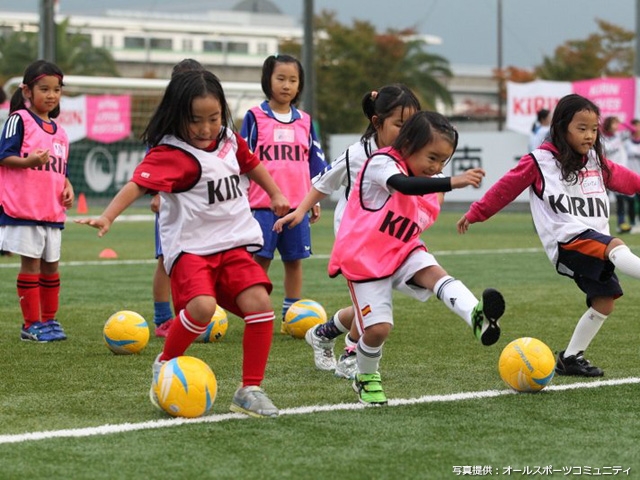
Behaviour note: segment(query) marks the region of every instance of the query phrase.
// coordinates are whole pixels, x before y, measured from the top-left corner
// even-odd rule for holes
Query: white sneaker
[[[633,225],[630,231],[631,234],[639,234],[640,232],[640,226],[637,226]]]
[[[317,326],[306,331],[305,338],[306,342],[313,348],[314,354],[314,361],[317,369],[325,371],[333,371],[336,367],[336,362],[334,352],[335,339],[329,339],[317,335],[316,332]]]
[[[355,347],[346,347],[343,353],[340,357],[337,363],[334,373],[336,377],[344,378],[350,380],[354,380],[357,370],[357,359]]]
[[[280,411],[274,405],[261,388],[257,386],[247,386],[239,388],[235,393],[230,408],[231,412],[243,413],[256,418],[267,417],[277,417]]]
[[[163,410],[159,403],[158,397],[155,392],[155,388],[160,371],[163,365],[167,361],[159,361],[161,354],[159,354],[155,359],[152,368],[152,382],[150,390],[149,395],[150,400],[153,406],[162,411]]]

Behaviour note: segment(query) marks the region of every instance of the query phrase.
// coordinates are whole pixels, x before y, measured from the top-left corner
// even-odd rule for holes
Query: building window
[[[182,42],[182,50],[186,52],[192,52],[193,50],[193,41],[190,39],[183,39]]]
[[[103,35],[102,38],[102,47],[108,49],[113,48],[114,43],[114,39],[112,35]]]
[[[248,43],[238,42],[229,42],[228,45],[228,52],[230,53],[243,54],[247,54],[248,52]]]
[[[172,50],[173,46],[173,43],[171,39],[159,38],[150,38],[150,48],[153,50]]]
[[[133,49],[145,49],[145,38],[143,37],[125,37],[124,40],[124,48]]]
[[[220,41],[203,41],[203,51],[206,52],[214,52],[221,53],[223,50],[223,43]]]
[[[257,46],[257,54],[261,56],[266,56],[268,53],[268,44],[264,42],[259,42]]]

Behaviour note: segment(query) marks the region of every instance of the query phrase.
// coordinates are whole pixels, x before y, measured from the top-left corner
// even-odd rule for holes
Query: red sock
[[[184,308],[176,316],[172,322],[166,337],[163,351],[159,361],[169,360],[184,354],[186,350],[200,334],[204,332],[209,325],[196,323]]]
[[[19,273],[17,279],[17,291],[24,320],[25,328],[29,328],[32,324],[40,321],[40,299],[39,278],[39,274],[31,274]]]
[[[39,278],[40,295],[41,313],[41,317],[43,321],[55,319],[59,306],[60,280],[60,276],[58,272],[50,275],[41,274]]]
[[[245,327],[243,337],[243,353],[242,386],[259,386],[263,380],[272,341],[273,333],[273,321],[275,317],[273,310],[268,312],[251,313],[244,315]]]

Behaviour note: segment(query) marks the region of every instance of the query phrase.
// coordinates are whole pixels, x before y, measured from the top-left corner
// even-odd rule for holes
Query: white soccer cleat
[[[317,369],[325,371],[333,371],[336,367],[336,360],[334,354],[335,339],[329,339],[317,335],[315,331],[317,327],[308,329],[305,335],[305,340],[312,348],[314,352],[314,361]]]

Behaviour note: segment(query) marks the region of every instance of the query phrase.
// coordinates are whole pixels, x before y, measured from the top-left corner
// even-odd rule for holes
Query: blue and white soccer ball
[[[319,324],[326,322],[327,318],[325,310],[320,303],[310,299],[301,299],[292,304],[285,315],[285,327],[287,331],[292,337],[300,339],[304,338],[307,330]]]

